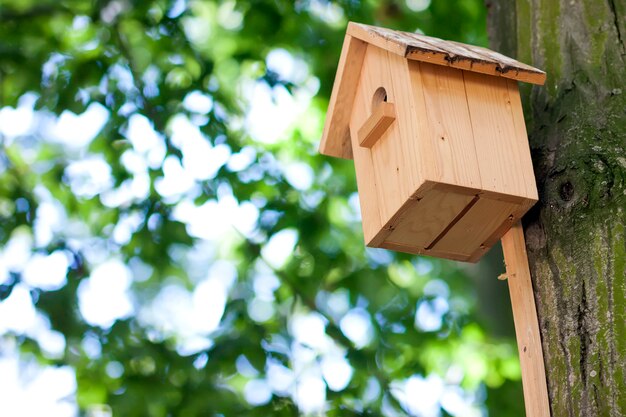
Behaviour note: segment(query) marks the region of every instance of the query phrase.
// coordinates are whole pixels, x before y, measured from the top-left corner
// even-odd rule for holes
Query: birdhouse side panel
[[[537,193],[530,153],[519,96],[515,82],[503,78],[465,71],[464,76],[465,86],[481,176],[482,188],[489,191],[537,200]]]
[[[429,156],[425,164],[428,169],[427,178],[435,182],[472,188],[478,192],[481,188],[481,181],[477,155],[474,143],[474,138],[463,78],[463,71],[457,69],[415,61],[410,61],[409,66],[411,74],[414,99],[417,103],[415,107],[420,108],[423,99],[428,128],[425,134],[418,138],[425,154]]]
[[[524,179],[526,186],[526,198],[532,200],[531,208],[538,200],[538,193],[531,156],[528,135],[524,118],[524,114],[517,80],[506,79],[506,82],[508,90],[512,115],[515,127],[515,144],[517,151],[520,166],[524,173]]]

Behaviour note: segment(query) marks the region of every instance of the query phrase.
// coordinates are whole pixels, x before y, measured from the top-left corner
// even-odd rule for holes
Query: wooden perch
[[[395,113],[395,108],[392,103],[382,102],[375,109],[372,114],[358,131],[358,138],[360,146],[368,148],[372,148],[373,146],[383,135],[396,118]]]

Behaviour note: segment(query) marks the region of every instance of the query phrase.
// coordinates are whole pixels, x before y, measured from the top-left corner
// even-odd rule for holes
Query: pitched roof
[[[329,106],[320,148],[320,152],[326,155],[350,159],[352,155],[349,127],[349,119],[367,44],[371,44],[411,60],[415,60],[496,76],[542,85],[546,78],[545,72],[488,49],[413,33],[399,31],[352,22],[348,25]]]
[[[366,42],[402,56],[408,59],[428,62],[434,64],[449,66],[460,69],[513,79],[520,81],[543,85],[546,78],[545,72],[483,47],[475,46],[452,41],[448,41],[415,33],[404,32],[362,24],[350,22],[347,30],[347,34]]]

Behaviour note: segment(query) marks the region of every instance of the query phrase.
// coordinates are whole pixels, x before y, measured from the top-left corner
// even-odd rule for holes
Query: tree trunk
[[[626,1],[620,0],[487,0],[489,32],[493,48],[546,71],[548,79],[544,87],[522,86],[522,90],[540,201],[524,220],[525,230],[543,346],[552,416],[626,416],[626,83]]]

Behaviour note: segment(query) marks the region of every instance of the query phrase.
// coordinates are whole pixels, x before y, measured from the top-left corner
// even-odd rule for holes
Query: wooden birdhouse
[[[475,262],[520,219],[538,199],[517,81],[544,84],[544,72],[487,49],[429,37],[354,23],[350,23],[345,37],[320,148],[321,153],[336,157],[354,159],[365,239],[368,246],[471,262]]]

